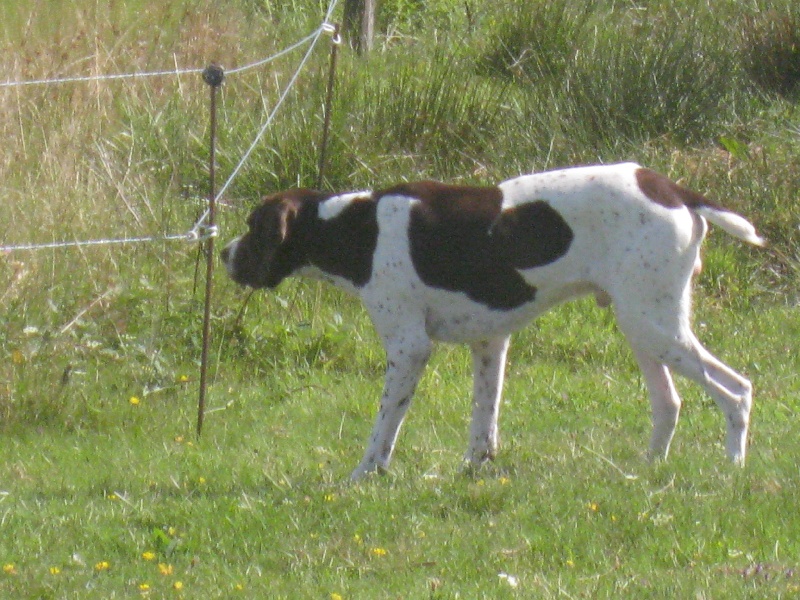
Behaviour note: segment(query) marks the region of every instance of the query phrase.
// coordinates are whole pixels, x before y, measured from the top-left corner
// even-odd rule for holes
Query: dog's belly
[[[432,339],[447,342],[462,343],[510,334],[524,327],[535,318],[553,306],[571,298],[591,292],[592,288],[588,286],[564,286],[557,289],[541,290],[533,301],[512,309],[505,310],[493,309],[469,299],[463,294],[437,290],[428,290],[426,294],[425,317],[425,327],[428,334]]]
[[[444,309],[440,307],[432,308],[427,312],[425,326],[427,332],[431,339],[454,343],[461,343],[509,334],[521,328],[531,320],[539,312],[529,309],[519,308],[509,311],[490,310],[470,302],[472,308],[466,307],[462,310],[452,306]]]

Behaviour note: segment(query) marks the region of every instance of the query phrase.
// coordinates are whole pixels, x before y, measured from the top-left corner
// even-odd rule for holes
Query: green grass
[[[355,486],[343,483],[360,457],[381,375],[358,355],[354,364],[282,352],[285,372],[245,382],[252,365],[228,365],[212,386],[205,435],[194,440],[192,388],[142,397],[136,406],[120,391],[96,408],[106,414],[99,426],[67,430],[55,423],[4,434],[1,556],[15,571],[0,578],[0,590],[10,597],[99,597],[136,595],[145,583],[157,597],[230,597],[241,584],[243,597],[420,597],[557,597],[560,589],[570,595],[672,597],[699,594],[768,598],[797,591],[797,482],[792,399],[798,392],[796,357],[776,369],[774,355],[790,351],[800,325],[791,310],[774,308],[736,316],[700,310],[699,329],[713,349],[723,344],[732,364],[746,363],[758,389],[749,467],[739,472],[724,460],[722,415],[691,386],[682,386],[686,404],[670,462],[651,466],[642,458],[649,427],[643,389],[630,358],[606,314],[586,303],[548,316],[539,331],[522,332],[513,343],[501,427],[503,450],[493,467],[470,476],[459,467],[467,430],[469,376],[466,352],[440,347],[423,381],[390,475]],[[337,336],[336,326],[312,327],[318,336]],[[512,574],[520,583],[515,591],[498,573]],[[365,356],[378,353],[374,340],[366,339]],[[367,324],[356,318],[357,332]]]
[[[796,397],[800,391],[798,249],[800,146],[791,39],[800,17],[791,2],[713,8],[700,1],[629,3],[555,3],[388,0],[381,4],[379,49],[366,59],[341,50],[326,189],[356,189],[423,177],[486,184],[532,170],[599,161],[638,160],[749,216],[771,243],[767,250],[747,248],[712,228],[697,286],[695,329],[711,351],[752,378],[756,389],[749,463],[739,472],[724,460],[722,415],[695,385],[679,382],[685,405],[669,462],[652,465],[644,457],[650,427],[644,386],[610,313],[587,300],[555,310],[513,338],[500,425],[502,450],[495,464],[477,473],[465,473],[461,462],[469,426],[470,360],[464,348],[438,346],[407,418],[390,474],[353,486],[344,482],[361,457],[382,384],[384,352],[358,302],[318,284],[287,282],[276,292],[246,298],[217,271],[212,324],[212,368],[204,435],[194,437],[202,295],[195,279],[197,248],[179,243],[9,253],[0,257],[0,594],[12,598],[231,598],[794,597],[798,592]],[[1,90],[0,233],[3,243],[120,237],[188,231],[204,204],[207,152],[207,89],[197,77]],[[59,4],[61,28],[51,13],[0,0],[0,39],[10,80],[193,66],[217,61],[230,68],[266,56],[315,29],[325,2],[237,2],[221,8],[204,0],[159,4],[144,0],[107,6],[75,0]],[[262,192],[315,182],[328,45],[323,41],[278,118],[229,192],[219,218],[223,241],[241,231],[248,209]],[[236,165],[297,65],[299,54],[227,80],[221,95],[219,161],[222,178]],[[770,72],[752,73],[753,57],[770,53]]]

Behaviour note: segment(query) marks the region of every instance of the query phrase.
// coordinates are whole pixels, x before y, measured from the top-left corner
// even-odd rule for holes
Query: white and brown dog
[[[388,467],[400,427],[435,340],[470,344],[474,366],[474,394],[467,460],[476,466],[494,457],[497,449],[497,423],[509,336],[545,310],[569,299],[593,292],[602,306],[613,303],[619,327],[626,335],[646,381],[651,400],[653,428],[649,451],[653,457],[666,458],[677,422],[681,402],[670,376],[671,369],[699,383],[719,405],[727,424],[727,454],[734,463],[744,463],[751,402],[751,383],[710,354],[698,341],[690,327],[691,278],[700,265],[699,248],[707,230],[706,219],[740,239],[759,246],[764,243],[747,220],[652,171],[631,163],[575,168],[519,177],[491,187],[468,187],[429,182],[403,184],[384,191],[340,195],[297,189],[270,196],[250,215],[248,232],[225,247],[221,255],[232,280],[248,286],[274,288],[288,275],[308,275],[326,280],[361,297],[388,354],[381,406],[363,460],[353,473],[353,479]]]

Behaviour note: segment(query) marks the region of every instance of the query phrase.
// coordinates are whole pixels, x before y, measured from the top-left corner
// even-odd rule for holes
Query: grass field
[[[0,258],[0,592],[2,598],[791,598],[800,595],[798,399],[800,130],[797,36],[800,14],[794,3],[618,2],[478,2],[387,0],[381,4],[377,50],[365,58],[341,49],[326,189],[354,189],[425,177],[486,184],[534,169],[636,159],[746,214],[771,243],[766,250],[749,248],[712,229],[696,294],[696,332],[710,350],[754,380],[755,402],[748,465],[734,470],[724,458],[722,415],[696,386],[680,381],[684,410],[669,461],[659,465],[644,460],[650,426],[644,386],[610,313],[587,300],[559,308],[513,338],[500,425],[502,451],[493,465],[475,474],[462,470],[469,418],[470,360],[463,347],[438,346],[405,424],[390,473],[353,486],[344,482],[361,457],[382,385],[384,354],[358,302],[316,283],[287,282],[275,293],[246,296],[217,272],[212,325],[212,372],[204,434],[194,436],[202,302],[195,246],[179,242],[4,253]],[[204,207],[208,92],[196,74],[169,78],[0,88],[0,244],[154,235],[187,231]],[[267,56],[315,30],[327,5],[315,0],[236,2],[221,7],[206,0],[59,3],[59,20],[39,6],[0,0],[0,45],[7,59],[5,79],[24,80],[195,67],[218,61],[229,69]],[[290,185],[315,183],[329,41],[324,37],[276,120],[228,192],[220,217],[222,241],[238,234],[259,194]],[[303,54],[296,52],[261,69],[228,77],[221,96],[219,164],[225,178],[250,144]]]

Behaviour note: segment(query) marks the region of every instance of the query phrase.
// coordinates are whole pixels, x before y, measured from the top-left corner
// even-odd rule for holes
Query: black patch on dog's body
[[[421,201],[412,207],[408,232],[412,262],[422,281],[428,286],[466,294],[471,299],[492,309],[509,310],[534,301],[537,289],[527,284],[518,271],[546,265],[563,256],[571,244],[573,233],[561,216],[546,201],[536,201],[501,212],[502,192],[498,187],[475,187],[447,185],[433,182],[400,185],[380,195],[404,195]]]
[[[309,229],[307,244],[310,263],[329,274],[347,279],[356,287],[363,287],[371,278],[373,263],[373,257],[377,243],[378,231],[376,212],[377,205],[370,195],[354,200],[335,217],[327,220],[317,218]]]

